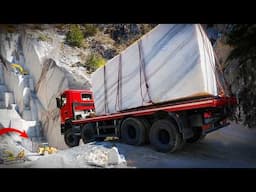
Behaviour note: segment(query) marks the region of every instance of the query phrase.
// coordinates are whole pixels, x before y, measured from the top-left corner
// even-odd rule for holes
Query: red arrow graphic
[[[24,130],[23,132],[17,129],[13,128],[2,128],[4,129],[0,129],[0,135],[5,134],[9,132],[16,132],[20,134],[20,137],[27,138],[29,138],[26,132]]]

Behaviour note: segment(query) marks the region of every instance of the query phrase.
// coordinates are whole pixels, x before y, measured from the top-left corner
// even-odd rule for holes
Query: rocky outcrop
[[[246,59],[246,54],[248,54],[250,50],[253,50],[253,39],[251,42],[250,36],[248,39],[247,35],[249,34],[253,37],[254,32],[249,30],[243,30],[243,36],[238,35],[237,40],[235,37],[231,37],[230,34],[232,34],[232,30],[231,30],[234,25],[226,24],[213,25],[213,28],[221,34],[221,37],[217,39],[216,43],[214,45],[215,51],[221,65],[221,67],[224,72],[224,76],[227,83],[231,92],[238,98],[239,102],[237,110],[236,117],[237,122],[245,125],[251,128],[255,128],[255,103],[255,93],[254,89],[255,85],[255,69],[253,61],[248,59],[241,61],[244,56]],[[251,46],[251,48],[244,48],[236,51],[237,45]],[[232,59],[229,57],[231,56],[234,49],[238,56]],[[230,37],[234,44],[228,44]],[[248,50],[244,52],[244,50]],[[226,58],[230,58],[229,60]]]
[[[60,134],[60,125],[59,112],[56,106],[55,99],[60,93],[66,89],[90,89],[90,81],[83,70],[76,71],[71,65],[80,60],[79,53],[74,54],[75,50],[66,49],[62,42],[62,37],[56,35],[54,31],[50,30],[46,30],[44,34],[50,37],[51,41],[42,41],[38,40],[39,32],[26,29],[19,29],[14,33],[7,33],[2,31],[0,34],[0,53],[2,57],[6,62],[8,66],[7,68],[1,67],[3,68],[0,72],[4,74],[4,80],[1,76],[0,82],[5,81],[7,89],[13,93],[15,102],[17,105],[16,109],[23,119],[29,121],[36,121],[38,125],[42,125],[42,130],[50,145],[60,148],[66,148],[63,137]],[[13,69],[9,64],[16,63],[18,64],[28,71],[28,75],[21,74]],[[68,57],[68,53],[72,54],[72,57]]]

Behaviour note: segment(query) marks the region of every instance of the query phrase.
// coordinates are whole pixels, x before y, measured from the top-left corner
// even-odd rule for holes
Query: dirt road
[[[209,134],[204,140],[199,143],[193,144],[186,144],[183,150],[179,152],[172,154],[165,154],[154,152],[149,148],[145,148],[145,150],[140,150],[143,148],[134,148],[132,149],[128,147],[120,150],[120,152],[125,154],[128,164],[137,167],[149,168],[153,167],[160,168],[252,168],[256,168],[256,130],[247,129],[243,127],[235,125],[231,125],[222,129]],[[129,160],[131,161],[129,164]]]
[[[256,129],[247,129],[237,125],[231,125],[222,129],[209,134],[204,140],[199,143],[193,144],[186,144],[183,150],[175,153],[161,153],[157,152],[149,146],[136,147],[117,142],[100,142],[81,145],[70,149],[64,150],[52,155],[44,156],[36,160],[22,164],[12,165],[12,167],[41,168],[91,168],[95,167],[120,168],[128,167],[129,168],[256,168]]]

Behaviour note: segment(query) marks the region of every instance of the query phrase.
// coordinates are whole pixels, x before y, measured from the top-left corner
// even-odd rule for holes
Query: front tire
[[[64,138],[65,142],[68,147],[74,147],[79,145],[80,137],[76,135],[73,134],[72,129],[67,129],[69,130],[66,130],[64,134]]]

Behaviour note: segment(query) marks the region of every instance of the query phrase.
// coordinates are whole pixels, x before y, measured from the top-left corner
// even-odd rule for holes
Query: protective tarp
[[[212,46],[207,36],[200,25],[190,24],[161,24],[156,27],[115,57],[107,62],[105,66],[95,71],[92,75],[92,86],[96,110],[96,115],[101,115],[114,113],[132,108],[170,101],[201,96],[213,96],[218,95],[217,76],[215,66],[215,60]]]

